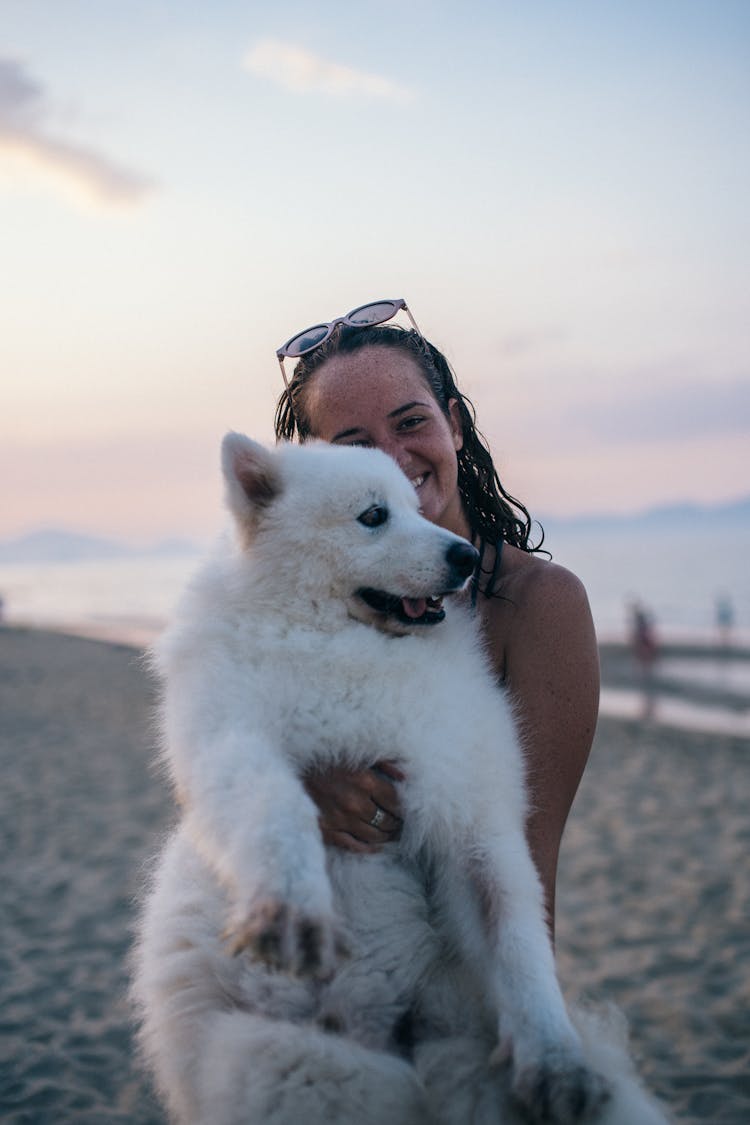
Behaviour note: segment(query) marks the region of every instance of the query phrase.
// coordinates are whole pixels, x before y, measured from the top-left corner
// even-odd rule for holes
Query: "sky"
[[[373,299],[404,297],[422,332],[444,351],[473,401],[505,486],[539,516],[633,511],[676,502],[719,503],[750,494],[750,146],[750,6],[743,0],[591,0],[466,3],[381,0],[377,8],[330,2],[195,0],[0,0],[0,538],[54,525],[141,542],[177,535],[203,539],[222,522],[218,447],[227,428],[271,442],[273,411],[282,384],[274,350],[294,332]]]

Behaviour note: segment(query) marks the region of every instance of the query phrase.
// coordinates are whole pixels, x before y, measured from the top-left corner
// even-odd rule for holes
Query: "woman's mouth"
[[[424,473],[409,479],[415,490],[419,490],[422,486],[427,478],[428,474]]]

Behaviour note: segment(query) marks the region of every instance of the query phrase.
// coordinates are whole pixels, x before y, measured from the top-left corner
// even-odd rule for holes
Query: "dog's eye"
[[[388,508],[378,505],[373,505],[357,517],[360,523],[369,528],[375,528],[380,526],[386,522],[388,518]]]

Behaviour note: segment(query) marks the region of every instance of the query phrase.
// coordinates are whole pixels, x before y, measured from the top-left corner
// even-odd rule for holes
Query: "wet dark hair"
[[[416,361],[434,398],[445,415],[449,417],[449,402],[454,398],[457,402],[463,440],[462,449],[457,453],[458,469],[458,487],[473,539],[483,546],[504,541],[529,553],[540,551],[544,537],[543,528],[539,544],[531,545],[531,518],[525,506],[506,492],[501,483],[485,439],[476,426],[476,412],[470,400],[459,391],[447,360],[438,349],[413,330],[390,326],[359,328],[340,325],[326,342],[299,358],[288,388],[284,390],[277,404],[275,426],[277,440],[292,440],[295,436],[302,442],[313,435],[305,406],[306,390],[316,370],[334,356],[351,354],[368,346],[393,348],[405,353]],[[492,574],[483,591],[489,596],[493,590],[496,574]]]

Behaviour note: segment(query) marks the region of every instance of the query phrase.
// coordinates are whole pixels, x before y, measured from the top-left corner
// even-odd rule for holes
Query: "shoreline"
[[[167,625],[167,620],[147,617],[109,616],[98,619],[77,619],[27,618],[11,615],[0,620],[0,629],[42,632],[89,638],[107,643],[126,644],[135,647],[145,647],[156,639]],[[668,633],[659,639],[659,658],[713,659],[728,662],[750,662],[750,646],[744,633],[726,644],[718,642],[711,632],[701,634],[694,632],[683,633]],[[598,638],[598,648],[603,661],[616,660],[631,650],[626,636],[608,633]]]
[[[606,640],[599,643],[602,686],[599,717],[658,725],[685,731],[695,730],[741,738],[750,738],[750,647],[741,644],[725,646],[707,640],[703,642],[670,640],[661,644],[652,675],[646,680],[634,660],[627,641]],[[0,631],[16,631],[92,640],[137,651],[147,650],[161,632],[154,622],[142,623],[125,620],[116,622],[62,622],[51,625],[32,622],[1,622]],[[696,667],[709,661],[715,672],[711,682],[705,683],[669,673],[670,664],[691,662]],[[721,679],[738,668],[747,668],[747,683],[729,691]]]

